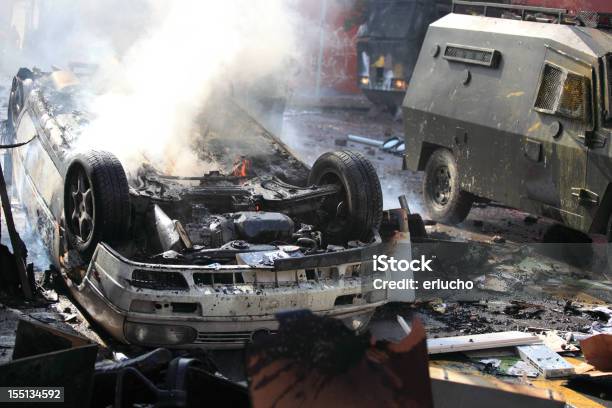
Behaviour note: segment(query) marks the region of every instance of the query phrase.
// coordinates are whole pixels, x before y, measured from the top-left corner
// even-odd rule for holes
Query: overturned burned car
[[[302,308],[341,319],[356,331],[366,326],[375,308],[387,302],[387,291],[369,289],[363,278],[372,272],[372,257],[384,244],[378,231],[383,218],[381,186],[373,166],[361,155],[347,151],[323,154],[310,170],[283,144],[232,101],[209,103],[195,122],[196,134],[191,147],[210,171],[187,177],[172,175],[172,169],[160,169],[144,159],[137,171],[126,173],[119,159],[107,152],[74,148],[90,117],[77,106],[80,82],[66,71],[43,72],[21,69],[14,79],[9,106],[7,142],[21,146],[11,150],[13,190],[25,206],[30,220],[36,225],[77,302],[116,339],[126,343],[148,346],[226,348],[241,347],[257,333],[276,331],[275,313]]]

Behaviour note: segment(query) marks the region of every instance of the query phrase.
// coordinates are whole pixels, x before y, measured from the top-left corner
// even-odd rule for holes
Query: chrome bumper
[[[72,285],[71,290],[77,300],[93,318],[114,337],[122,342],[147,346],[182,347],[198,347],[223,349],[243,347],[257,331],[274,332],[279,327],[275,317],[276,313],[307,308],[316,314],[342,319],[353,329],[364,328],[375,309],[387,302],[387,291],[364,290],[361,278],[355,275],[357,270],[370,261],[356,261],[355,255],[346,258],[350,263],[319,267],[308,265],[308,270],[279,270],[273,266],[252,268],[246,265],[214,266],[188,266],[147,264],[134,262],[124,258],[105,244],[100,244],[97,248],[83,280],[79,286]],[[149,325],[179,329],[189,334],[176,344],[135,339],[134,330],[141,334]],[[134,271],[146,276],[161,273],[165,277],[174,277],[161,284],[134,279]],[[229,284],[213,283],[221,277]],[[331,262],[318,262],[327,265]]]

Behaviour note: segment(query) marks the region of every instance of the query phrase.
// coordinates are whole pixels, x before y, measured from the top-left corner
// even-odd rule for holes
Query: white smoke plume
[[[184,0],[138,0],[134,1],[100,0],[82,0],[78,2],[62,0],[43,0],[37,11],[38,22],[46,30],[35,38],[29,48],[32,62],[65,65],[72,59],[99,64],[100,69],[93,80],[98,95],[89,101],[87,109],[94,117],[78,139],[78,147],[82,149],[92,148],[108,150],[117,155],[129,171],[145,159],[160,169],[179,175],[193,175],[207,170],[196,166],[197,161],[190,147],[192,124],[202,106],[216,89],[252,85],[267,79],[271,86],[281,86],[287,62],[298,57],[294,30],[296,17],[286,0],[242,0],[220,1]]]
[[[219,87],[238,86],[251,84],[283,69],[283,65],[294,53],[295,47],[290,14],[281,0],[235,0],[227,2],[212,2],[195,0],[158,2],[152,0],[153,14],[152,24],[116,64],[106,66],[101,77],[106,88],[102,95],[94,100],[90,109],[97,116],[83,134],[80,143],[112,151],[129,167],[145,158],[162,170],[181,175],[193,175],[207,170],[196,165],[197,161],[190,147],[193,120],[212,92]]]

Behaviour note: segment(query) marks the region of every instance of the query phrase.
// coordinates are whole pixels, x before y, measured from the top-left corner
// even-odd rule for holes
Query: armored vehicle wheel
[[[423,189],[424,201],[431,218],[439,222],[453,225],[462,222],[466,218],[470,211],[473,201],[472,195],[460,189],[457,165],[454,156],[449,150],[443,149],[439,149],[432,154],[426,166]]]
[[[310,173],[308,183],[312,185],[338,184],[342,189],[335,197],[326,199],[323,208],[328,215],[324,232],[326,242],[333,244],[343,244],[351,240],[360,240],[366,242],[372,238],[372,229],[378,229],[382,221],[383,200],[380,182],[373,165],[361,154],[348,151],[324,153],[315,163]]]
[[[77,155],[72,161],[65,176],[64,203],[66,234],[69,246],[79,252],[84,259],[90,259],[98,243],[103,241],[112,242],[124,238],[127,232],[130,214],[130,208],[129,189],[126,175],[122,166],[118,159],[110,153],[98,151],[91,151]]]

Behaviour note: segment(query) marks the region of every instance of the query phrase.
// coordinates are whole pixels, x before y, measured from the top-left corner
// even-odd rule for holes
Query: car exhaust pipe
[[[157,235],[161,249],[165,252],[171,250],[179,251],[187,248],[191,248],[192,244],[187,234],[179,221],[173,220],[156,204],[154,207],[154,222]]]

